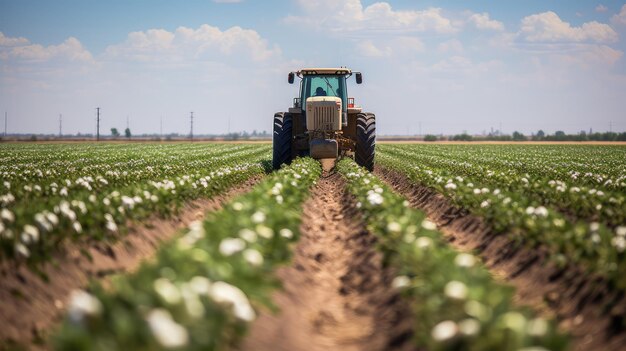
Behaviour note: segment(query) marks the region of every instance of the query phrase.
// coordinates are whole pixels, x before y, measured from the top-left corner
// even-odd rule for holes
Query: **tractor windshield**
[[[347,107],[347,99],[346,78],[342,75],[306,75],[301,82],[301,99],[304,110],[306,108],[306,98],[314,96],[333,96],[341,98],[344,112]]]

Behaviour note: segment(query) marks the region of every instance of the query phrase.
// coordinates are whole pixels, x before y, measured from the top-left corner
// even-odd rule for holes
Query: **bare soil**
[[[606,281],[584,275],[579,267],[569,266],[565,268],[559,268],[549,261],[549,251],[542,247],[533,249],[515,243],[506,235],[496,235],[482,218],[472,215],[467,211],[456,207],[441,194],[430,188],[418,184],[414,184],[403,175],[383,168],[377,168],[374,173],[389,184],[393,189],[407,198],[413,207],[423,210],[436,223],[452,245],[461,250],[478,252],[483,261],[496,278],[509,282],[516,288],[516,300],[519,304],[531,306],[545,315],[556,316],[562,328],[570,332],[573,338],[572,349],[577,351],[626,350],[626,328],[621,321],[626,312],[626,301],[624,292],[610,287]]]
[[[5,262],[0,265],[0,349],[13,345],[27,346],[32,349],[46,349],[45,341],[49,331],[61,321],[71,290],[85,287],[91,279],[101,279],[105,281],[110,274],[125,273],[135,270],[145,260],[153,256],[161,243],[170,239],[191,222],[203,218],[207,212],[219,210],[222,204],[234,197],[247,191],[259,181],[261,177],[254,177],[246,182],[210,199],[199,199],[186,204],[176,217],[165,219],[154,216],[141,223],[131,224],[128,233],[123,239],[112,245],[96,245],[88,247],[80,247],[70,245],[49,264],[42,268],[43,273],[48,277],[47,281],[24,266],[16,267]],[[90,260],[80,252],[85,249],[93,259]]]
[[[340,175],[326,173],[313,189],[310,199],[305,202],[300,229],[300,239],[295,249],[292,264],[288,267],[280,268],[277,273],[283,284],[283,289],[275,294],[273,299],[280,311],[276,314],[265,310],[254,323],[250,334],[241,349],[258,351],[377,350],[411,350],[410,342],[412,326],[409,309],[396,290],[391,288],[391,281],[394,277],[393,272],[381,266],[381,256],[376,249],[376,238],[367,231],[353,200],[345,190],[345,182]],[[332,168],[333,162],[322,162],[326,170]]]

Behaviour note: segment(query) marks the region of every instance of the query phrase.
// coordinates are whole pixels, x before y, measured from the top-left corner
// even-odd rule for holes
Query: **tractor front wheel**
[[[356,141],[355,160],[357,164],[372,172],[374,168],[375,148],[376,130],[375,115],[372,113],[362,113],[357,116],[356,125]]]
[[[292,157],[292,119],[290,113],[279,112],[274,115],[273,142],[273,169],[276,170],[280,169],[281,165],[291,163]]]

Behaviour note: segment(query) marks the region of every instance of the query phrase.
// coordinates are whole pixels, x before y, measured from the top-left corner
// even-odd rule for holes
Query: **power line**
[[[59,138],[63,137],[62,136],[62,114],[59,114]]]
[[[4,123],[5,121],[4,125],[5,129],[4,127],[4,135],[6,138],[7,134],[7,124],[8,116],[7,118],[7,113],[5,110],[5,119]]]
[[[96,108],[97,112],[97,141],[99,141],[99,133],[100,117],[100,107],[98,107]]]

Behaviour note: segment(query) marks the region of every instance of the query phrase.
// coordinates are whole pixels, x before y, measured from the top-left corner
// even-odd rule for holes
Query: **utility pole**
[[[190,119],[190,140],[193,141],[193,112],[191,112]]]
[[[612,121],[609,121],[609,132],[612,133]]]
[[[99,141],[99,132],[100,116],[100,107],[98,107],[96,108],[97,112],[97,141]]]
[[[127,114],[126,124],[126,128],[129,129],[129,117]]]
[[[161,140],[163,135],[162,130],[162,119],[163,119],[161,115],[160,120],[160,134],[159,132],[160,136],[160,138]]]
[[[228,129],[227,134],[230,134],[230,116],[228,119]]]
[[[419,135],[422,136],[422,124],[420,120],[419,125]]]
[[[60,114],[59,117],[59,138],[63,137],[62,136],[62,114]]]
[[[6,138],[7,134],[7,122],[8,118],[7,116],[7,112],[5,111],[4,131],[4,135]]]

